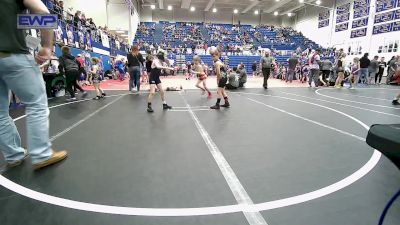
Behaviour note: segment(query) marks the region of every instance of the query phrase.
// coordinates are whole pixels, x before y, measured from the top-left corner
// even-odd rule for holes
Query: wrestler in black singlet
[[[219,81],[218,83],[218,87],[220,88],[224,88],[226,85],[228,80],[227,78],[227,74],[225,66],[226,65],[222,65],[220,68],[220,76],[221,76]]]
[[[161,73],[161,69],[156,68],[152,68],[150,72],[149,81],[150,84],[154,84],[157,85],[161,83],[160,77]]]

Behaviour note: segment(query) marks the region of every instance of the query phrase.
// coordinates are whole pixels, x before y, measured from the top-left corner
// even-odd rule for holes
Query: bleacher
[[[139,41],[141,41],[149,43],[154,43],[154,34],[156,23],[152,22],[145,22],[140,24],[136,33],[135,39]],[[145,29],[140,29],[143,27]]]
[[[303,49],[308,48],[315,48],[319,47],[315,42],[311,41],[295,31],[293,35],[283,28],[277,28],[265,26],[258,27],[254,27],[250,25],[215,24],[195,23],[189,23],[181,22],[171,23],[167,21],[160,21],[159,26],[146,22],[141,24],[141,26],[151,27],[156,27],[153,36],[157,36],[154,34],[162,35],[161,41],[172,46],[173,48],[185,44],[189,47],[193,44],[199,44],[200,42],[204,42],[210,46],[215,46],[221,44],[225,47],[229,45],[237,45],[242,46],[244,41],[244,35],[246,32],[253,41],[252,43],[256,48],[260,46],[264,48],[267,48],[279,50],[294,50],[298,47]],[[144,36],[140,33],[138,33],[135,38],[135,42],[143,41],[148,42],[155,42],[159,44],[154,37]],[[192,25],[197,26],[195,29],[202,38],[194,38],[196,41],[186,40],[192,29]],[[168,30],[164,31],[165,28],[170,26],[173,27],[174,31]],[[259,40],[255,37],[257,32],[259,36]],[[233,27],[239,27],[239,29],[232,30]],[[204,32],[206,32],[207,38],[204,38]],[[278,34],[283,36],[283,39],[278,37]],[[161,28],[163,30],[157,30]],[[216,37],[215,34],[219,34]],[[266,36],[267,40],[264,39]]]
[[[163,34],[162,40],[164,44],[169,45],[174,49],[186,43],[188,48],[192,48],[192,43],[183,41],[192,28],[193,29],[191,25],[197,25],[196,29],[201,33],[207,32],[208,38],[201,39],[209,46],[218,46],[225,47],[235,45],[243,46],[243,35],[247,33],[255,48],[259,47],[273,49],[281,51],[278,55],[274,56],[276,60],[279,64],[287,65],[287,61],[293,51],[299,47],[303,50],[307,48],[316,48],[320,47],[316,43],[309,40],[299,33],[291,29],[280,28],[276,28],[272,26],[266,26],[254,27],[250,25],[215,24],[193,23],[183,23],[181,22],[171,23],[167,21],[160,21],[160,23],[155,25],[155,33]],[[236,67],[238,64],[243,63],[250,74],[252,65],[256,60],[257,64],[260,60],[260,55],[236,55],[228,52],[227,55],[223,54],[223,60],[228,64],[230,68]],[[169,58],[173,60],[178,59],[179,63],[183,61],[187,62],[191,62],[194,54],[182,54],[183,51],[177,51],[177,52],[169,54]],[[200,55],[203,62],[208,65],[213,65],[211,55]],[[226,39],[220,38],[213,40],[212,36],[216,33],[224,35]],[[260,34],[262,40],[258,41],[255,36],[256,31]],[[141,23],[145,26],[154,26],[154,23]],[[170,30],[163,31],[167,27],[171,27],[171,29],[175,29],[174,33]],[[236,40],[236,36],[240,36],[240,41]],[[268,41],[263,41],[264,37],[268,37]],[[138,35],[135,40],[141,39]],[[237,26],[239,29],[231,29]]]
[[[174,23],[164,22],[162,23],[163,35],[163,42],[171,44],[174,47],[186,44],[191,47],[191,44],[198,44],[203,41],[202,34],[199,28],[204,25],[201,24],[203,23],[194,23],[178,22]],[[167,28],[173,28],[173,31],[169,29]]]
[[[78,21],[77,25],[76,27],[73,21],[68,21],[65,17],[66,12],[61,9],[53,0],[41,0],[48,8],[50,12],[58,15],[58,28],[55,32],[55,41],[60,45],[66,45],[72,48],[80,49],[78,50],[83,51],[87,51],[92,52],[95,47],[97,50],[109,52],[111,56],[124,55],[127,53],[129,46],[120,41],[118,36],[108,34],[103,30],[101,30],[95,26],[93,28],[88,25],[85,21]]]

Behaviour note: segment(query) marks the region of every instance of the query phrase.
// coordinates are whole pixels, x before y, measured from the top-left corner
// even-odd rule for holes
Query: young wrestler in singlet
[[[160,93],[162,101],[163,101],[163,108],[164,110],[171,109],[173,108],[167,104],[165,98],[165,93],[162,87],[161,81],[160,78],[161,72],[163,69],[166,70],[173,70],[173,68],[165,67],[163,63],[165,59],[165,55],[163,52],[159,52],[153,60],[151,67],[151,69],[149,78],[150,88],[150,92],[148,98],[148,104],[147,111],[150,113],[154,112],[152,108],[152,100],[155,93],[155,91],[156,87],[157,87]]]
[[[215,105],[210,107],[212,109],[220,109],[220,107],[230,107],[230,104],[228,100],[228,97],[225,91],[225,87],[227,83],[227,71],[225,65],[221,62],[220,57],[220,53],[216,47],[212,47],[210,50],[210,53],[212,57],[214,63],[215,73],[217,77],[217,82],[218,86],[217,93],[218,96],[217,101]],[[220,105],[220,101],[223,96],[225,103],[222,105]]]
[[[202,65],[201,66],[201,61],[200,57],[196,55],[196,56],[193,57],[193,61],[194,65],[193,66],[193,70],[190,72],[197,75],[198,80],[195,86],[203,91],[203,93],[204,95],[207,90],[208,96],[208,98],[211,98],[212,96],[211,92],[209,90],[206,85],[206,82],[207,76]],[[203,87],[200,86],[201,83],[203,83]]]

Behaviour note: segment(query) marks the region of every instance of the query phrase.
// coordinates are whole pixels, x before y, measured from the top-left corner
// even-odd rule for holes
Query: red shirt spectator
[[[83,67],[84,69],[84,60],[82,56],[81,55],[81,54],[76,55],[79,56],[75,59],[80,63],[82,69]]]

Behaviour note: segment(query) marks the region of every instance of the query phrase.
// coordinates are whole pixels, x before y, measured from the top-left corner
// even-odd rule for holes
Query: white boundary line
[[[393,100],[389,99],[378,98],[366,96],[361,95],[357,95],[353,94],[353,95],[351,94],[341,93],[339,93],[343,95],[356,97],[370,99],[379,100],[386,101],[390,101],[390,102]]]
[[[285,92],[279,91],[282,93],[289,95],[298,96],[296,97],[301,97],[314,100],[325,102],[338,105],[354,108],[359,109],[376,113],[392,116],[396,117],[400,117],[400,115],[393,114],[379,111],[365,108],[345,104],[331,101],[315,98],[310,97],[296,94],[292,93]]]
[[[293,113],[291,113],[282,109],[272,106],[256,100],[255,99],[247,98],[249,100],[256,103],[267,107],[286,114],[290,115],[297,118],[314,124],[325,128],[333,130],[342,134],[350,136],[364,142],[366,141],[366,139],[356,135],[350,133],[336,128],[330,126],[313,120],[309,119]]]
[[[371,171],[379,161],[382,154],[375,150],[370,160],[361,168],[346,178],[326,187],[304,194],[283,199],[272,201],[251,205],[231,205],[210,207],[194,208],[146,208],[124,207],[113,206],[89,203],[76,201],[57,197],[38,192],[24,187],[0,175],[0,185],[14,192],[29,198],[46,203],[59,206],[78,210],[110,214],[123,215],[152,216],[166,216],[170,217],[177,216],[190,216],[211,215],[244,212],[254,212],[274,209],[302,203],[325,196],[340,190],[350,185],[360,179]],[[336,112],[349,118],[368,130],[369,128],[366,124],[355,118],[345,113],[322,105],[300,100],[281,97],[281,98],[310,104]],[[254,94],[258,96],[263,94]]]
[[[199,108],[197,109],[171,109],[167,111],[176,112],[182,112],[197,111],[211,111],[211,110],[209,107],[208,109],[204,108],[204,109]]]
[[[321,90],[334,90],[332,89],[319,89],[315,91],[316,94],[324,97],[338,100],[343,101],[355,103],[360,104],[372,106],[385,108],[396,109],[400,109],[400,108],[393,107],[382,105],[375,104],[371,104],[363,102],[359,102],[345,99],[334,97],[326,95],[319,93]],[[368,88],[364,88],[366,89],[362,89],[364,90],[368,90]]]
[[[249,206],[254,204],[252,200],[243,186],[235,173],[224,156],[203,126],[198,118],[191,108],[184,96],[180,93],[179,93],[188,109],[188,111],[197,129],[202,137],[210,152],[218,166],[238,204],[243,205]],[[253,212],[243,212],[249,224],[252,225],[262,224],[267,225],[267,223],[263,217],[260,212],[255,211]]]
[[[83,99],[75,101],[63,103],[57,104],[49,107],[49,109],[57,108],[63,106],[77,103],[81,102],[90,101],[94,101],[94,100],[90,98],[85,98],[87,99]],[[128,95],[130,94],[119,94],[117,95],[113,95],[107,96],[104,98],[116,97],[121,96]],[[26,115],[24,115],[13,119],[14,123],[15,122],[26,117]]]
[[[111,105],[119,100],[123,97],[127,95],[127,94],[120,96],[102,107],[96,110],[82,119],[75,123],[69,127],[65,129],[61,132],[51,137],[50,140],[51,142],[58,138],[59,137],[67,133],[74,128],[78,126],[92,117],[98,113]]]

